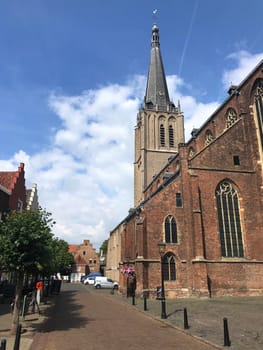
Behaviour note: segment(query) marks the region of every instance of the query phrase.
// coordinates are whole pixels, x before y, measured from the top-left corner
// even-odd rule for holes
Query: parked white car
[[[112,279],[105,277],[95,277],[95,281],[94,286],[96,289],[105,288],[114,289],[118,289],[118,282],[112,280]]]
[[[94,285],[95,281],[95,277],[87,277],[87,278],[83,280],[83,284],[86,285]]]

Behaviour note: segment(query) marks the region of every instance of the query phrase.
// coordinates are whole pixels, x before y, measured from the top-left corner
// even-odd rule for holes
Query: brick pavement
[[[142,313],[160,322],[164,325],[168,325],[174,327],[178,334],[185,333],[195,337],[200,338],[209,344],[215,344],[218,349],[223,348],[224,337],[223,334],[223,318],[227,316],[231,343],[230,349],[246,350],[258,350],[263,348],[263,301],[261,297],[241,298],[192,299],[186,299],[166,300],[167,320],[160,320],[161,306],[160,300],[147,300],[147,311],[143,311],[145,306],[143,299],[135,299],[135,305],[132,305],[132,299],[121,296],[115,292],[113,296],[109,290],[94,290],[92,286],[88,286],[64,284],[62,288],[62,294],[48,298],[46,304],[41,304],[41,315],[34,314],[26,316],[23,326],[24,332],[21,337],[21,345],[20,350],[39,350],[35,348],[30,349],[34,336],[35,340],[45,327],[48,331],[44,338],[48,338],[49,333],[52,329],[56,329],[57,325],[52,323],[50,319],[53,311],[53,305],[63,298],[64,292],[71,290],[79,291],[82,296],[83,300],[88,297],[85,293],[93,293],[98,296],[98,294],[104,298],[120,303],[126,304],[126,314],[134,311]],[[7,350],[13,350],[13,338],[10,338],[8,332],[11,322],[11,316],[8,304],[0,304],[0,339],[7,338]],[[184,322],[183,311],[187,307],[189,330],[184,330]],[[84,328],[87,320],[83,315],[80,324],[72,326],[80,329],[80,335]],[[42,342],[40,349],[45,349],[43,342],[44,337],[40,337]]]

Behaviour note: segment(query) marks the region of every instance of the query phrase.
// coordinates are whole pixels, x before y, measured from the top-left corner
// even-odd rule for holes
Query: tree
[[[104,240],[104,241],[101,246],[99,250],[100,252],[101,255],[101,251],[103,255],[106,255],[107,254],[108,240]]]
[[[51,214],[41,209],[37,211],[25,211],[21,213],[13,212],[5,216],[3,221],[0,222],[0,264],[1,268],[13,272],[16,289],[13,316],[12,320],[11,333],[15,334],[19,319],[19,314],[22,297],[22,293],[24,280],[26,274],[32,274],[41,273],[44,269],[48,261],[52,260],[52,240],[53,236],[51,229],[54,223],[51,217]]]
[[[65,275],[69,274],[70,267],[74,264],[74,258],[72,254],[68,252],[68,243],[62,239],[54,238],[52,241],[51,247],[52,251],[52,258],[47,269],[47,272],[48,270],[50,274],[58,273],[58,271],[61,275]]]

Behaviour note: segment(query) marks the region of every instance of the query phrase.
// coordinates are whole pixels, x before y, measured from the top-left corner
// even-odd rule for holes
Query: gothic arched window
[[[161,124],[160,127],[160,144],[161,146],[165,146],[165,129],[163,124]]]
[[[261,145],[263,150],[263,80],[261,80],[257,83],[255,91],[254,102],[256,110],[257,121],[258,125],[259,133],[261,140]]]
[[[216,192],[216,200],[217,206],[219,227],[219,231],[221,246],[221,253],[223,257],[244,257],[243,240],[241,226],[239,203],[239,200],[237,191],[231,183],[226,180],[218,185]]]
[[[163,272],[164,280],[169,281],[176,280],[176,267],[175,258],[173,254],[171,253],[167,253],[163,258]]]
[[[234,124],[237,120],[237,115],[236,111],[232,108],[230,108],[227,110],[226,117],[226,127],[228,128]]]
[[[170,147],[174,147],[174,130],[172,125],[169,125],[169,145]]]
[[[175,218],[172,216],[170,215],[166,217],[165,222],[165,242],[168,243],[177,243],[177,227]]]

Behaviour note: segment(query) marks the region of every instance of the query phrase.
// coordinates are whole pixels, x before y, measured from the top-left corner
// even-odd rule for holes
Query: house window
[[[170,147],[174,147],[174,130],[172,125],[169,125],[169,145]]]
[[[244,255],[242,234],[241,225],[238,194],[236,190],[232,184],[228,181],[224,181],[217,187],[216,194],[216,198],[218,214],[219,231],[221,246],[221,253],[223,257],[243,257]]]
[[[173,254],[171,253],[167,253],[163,258],[163,272],[164,280],[168,281],[172,281],[176,280],[176,267],[175,258]]]
[[[237,115],[234,109],[233,108],[229,108],[226,114],[226,127],[228,128],[232,126],[237,120]]]
[[[182,197],[181,193],[176,193],[176,207],[182,207],[183,206],[182,203]]]
[[[166,243],[177,243],[177,227],[175,218],[173,216],[169,215],[165,220],[165,239]]]
[[[233,156],[233,161],[234,165],[237,165],[235,166],[240,165],[240,161],[239,156]]]
[[[22,202],[19,198],[17,206],[17,211],[20,213],[22,213],[23,209],[23,200]]]
[[[165,146],[165,129],[163,124],[161,124],[160,127],[160,144],[161,146]]]

